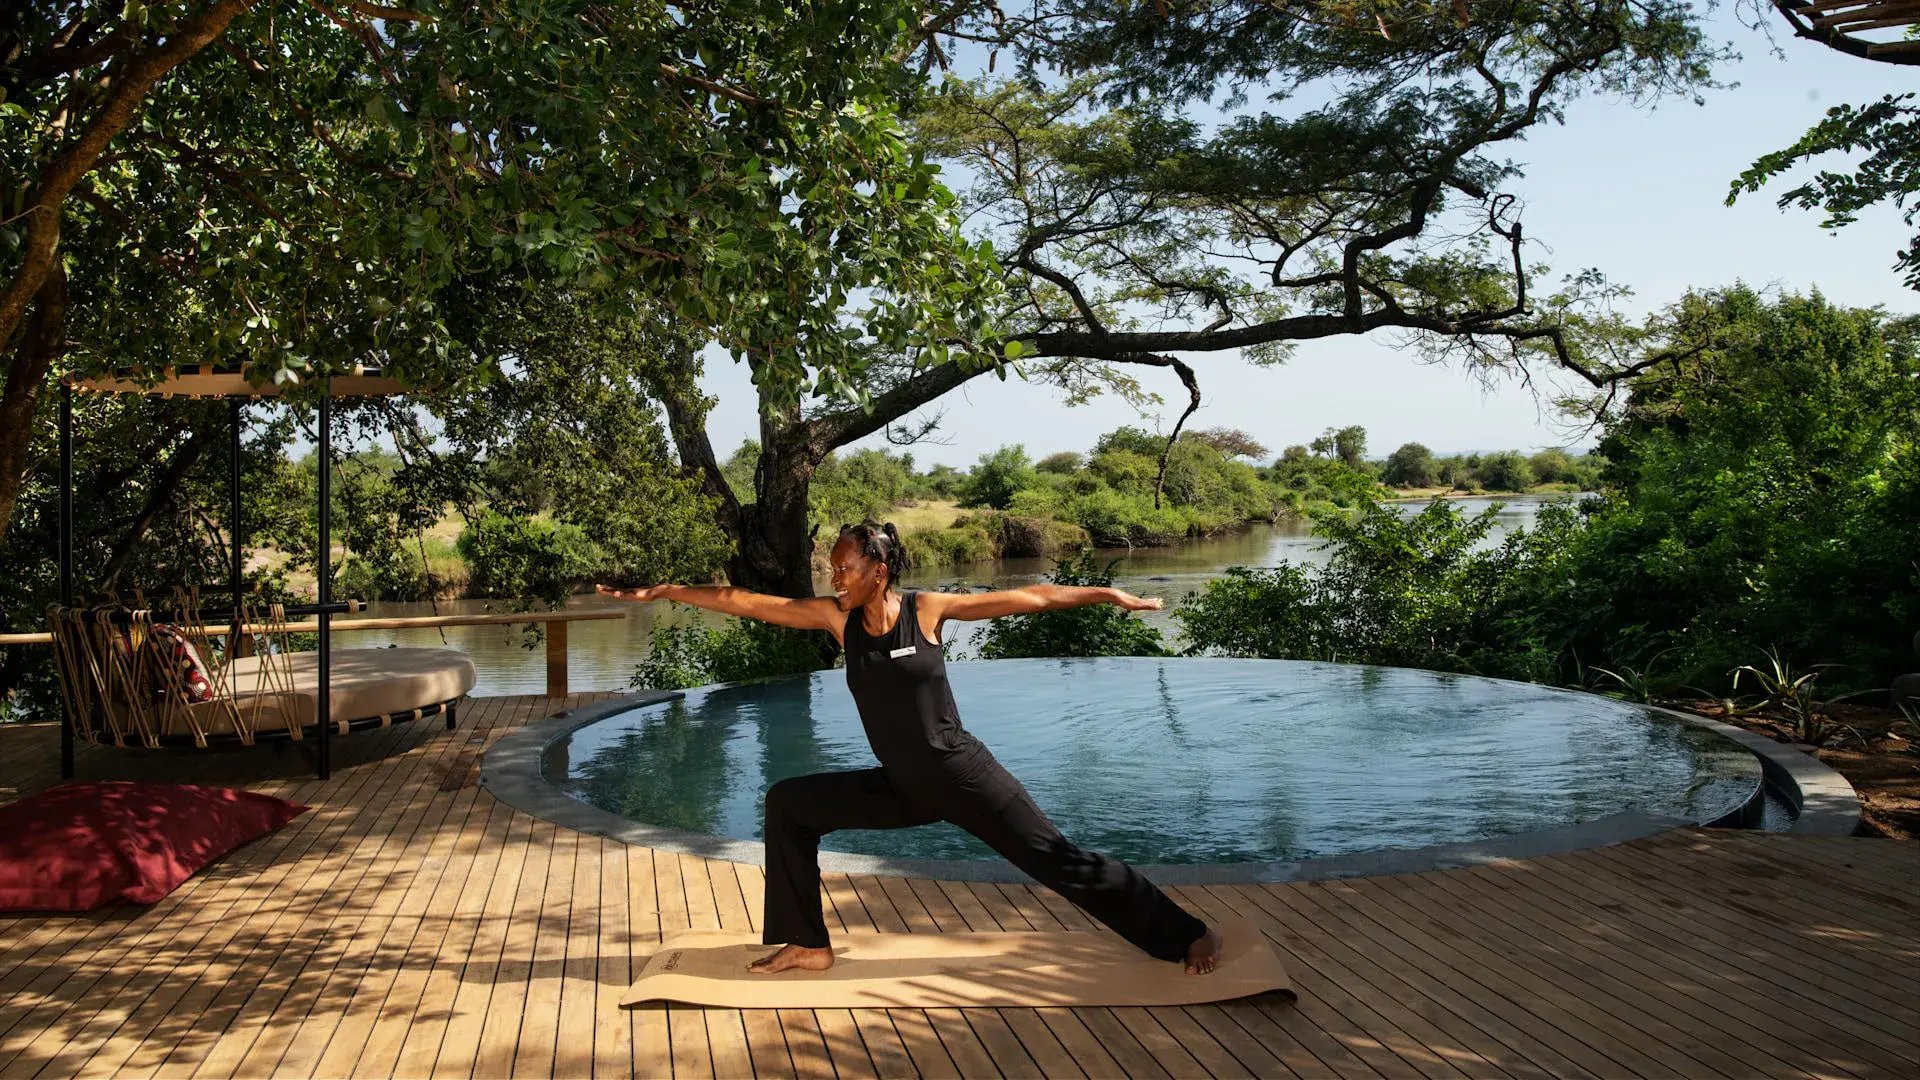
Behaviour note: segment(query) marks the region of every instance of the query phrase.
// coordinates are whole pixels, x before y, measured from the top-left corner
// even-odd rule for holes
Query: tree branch
[[[1191,367],[1175,357],[1148,353],[1136,353],[1113,357],[1114,362],[1173,368],[1189,392],[1189,403],[1173,427],[1159,460],[1154,489],[1155,509],[1160,509],[1165,475],[1171,453],[1179,438],[1181,429],[1187,420],[1201,406],[1201,395],[1196,375]]]
[[[111,591],[115,588],[135,549],[158,515],[178,492],[186,476],[207,450],[224,434],[217,425],[199,424],[187,442],[170,457],[140,510],[119,542],[107,565],[102,571],[98,587],[102,591]]]
[[[985,367],[969,372],[953,361],[920,371],[874,398],[866,410],[849,410],[817,416],[805,422],[804,441],[824,452],[829,452],[878,431],[895,420],[935,400],[989,370]]]
[[[0,347],[12,342],[31,298],[40,290],[57,256],[63,201],[80,179],[91,169],[111,139],[126,129],[150,89],[174,68],[204,48],[225,30],[232,20],[251,6],[255,0],[218,0],[205,13],[182,24],[155,47],[130,59],[122,72],[118,63],[107,98],[83,129],[77,141],[45,168],[27,201],[28,225],[20,266],[0,298]]]

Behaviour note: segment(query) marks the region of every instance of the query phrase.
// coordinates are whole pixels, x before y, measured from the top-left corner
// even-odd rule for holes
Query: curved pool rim
[[[764,867],[765,843],[636,822],[569,796],[546,779],[541,765],[548,746],[578,730],[620,712],[685,698],[687,694],[775,681],[757,679],[707,685],[689,690],[638,692],[559,712],[503,735],[482,757],[480,783],[491,795],[522,813],[579,832],[627,844]],[[1168,885],[1258,884],[1385,875],[1471,867],[1497,861],[1534,858],[1621,843],[1679,829],[1707,826],[1716,823],[1627,811],[1565,827],[1464,842],[1285,861],[1134,865],[1157,883]],[[1785,799],[1795,810],[1793,836],[1850,836],[1860,824],[1860,802],[1849,781],[1807,752],[1720,721],[1647,704],[1649,711],[1693,727],[1712,731],[1745,747],[1761,761],[1764,784]],[[1027,876],[1006,862],[865,855],[821,850],[819,868],[828,873],[967,881],[1026,882]],[[1576,695],[1582,691],[1473,675],[1478,679]],[[1749,806],[1756,809],[1762,793],[1757,790]]]

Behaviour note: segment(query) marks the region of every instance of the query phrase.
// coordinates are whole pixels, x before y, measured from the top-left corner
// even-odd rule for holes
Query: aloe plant
[[[1815,693],[1819,677],[1824,670],[1841,666],[1836,664],[1818,664],[1798,672],[1774,649],[1763,650],[1768,663],[1765,668],[1744,664],[1731,671],[1733,688],[1737,692],[1744,677],[1757,684],[1763,697],[1757,708],[1777,707],[1793,721],[1793,733],[1799,741],[1818,746],[1831,731],[1832,726],[1819,710],[1820,703]]]

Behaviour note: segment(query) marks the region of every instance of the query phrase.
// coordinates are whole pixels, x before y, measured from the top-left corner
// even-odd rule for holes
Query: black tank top
[[[904,777],[962,779],[977,772],[988,756],[983,745],[962,727],[951,692],[941,647],[924,639],[917,620],[917,591],[904,592],[898,618],[889,633],[876,637],[863,630],[861,610],[852,611],[843,631],[847,680],[874,754],[889,772]]]

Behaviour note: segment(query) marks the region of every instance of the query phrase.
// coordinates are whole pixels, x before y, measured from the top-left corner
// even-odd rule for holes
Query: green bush
[[[972,641],[980,658],[1126,656],[1155,656],[1167,654],[1159,632],[1122,609],[1105,604],[1002,617],[975,631]],[[1111,587],[1114,561],[1101,568],[1089,550],[1074,559],[1060,561],[1049,579],[1057,585]]]
[[[1088,493],[1069,497],[1063,509],[1063,516],[1086,531],[1097,546],[1157,546],[1169,544],[1189,534],[1190,516],[1168,505],[1155,508],[1148,496],[1123,494],[1107,486]]]
[[[1032,487],[1016,492],[1009,502],[1007,512],[1015,515],[1044,518],[1056,516],[1062,508],[1063,498],[1061,491],[1048,487]]]
[[[476,595],[543,601],[556,605],[562,603],[580,581],[593,574],[601,561],[599,551],[575,525],[550,523],[533,517],[489,511],[461,533],[456,548],[472,569],[470,587]]]
[[[935,530],[926,530],[906,534],[903,538],[911,565],[924,568],[961,565],[974,562],[991,561],[996,555],[992,537],[979,525]]]
[[[1022,445],[1002,447],[990,454],[983,455],[962,488],[960,500],[962,506],[1005,509],[1018,491],[1038,485],[1040,475],[1029,460]]]
[[[1498,506],[1470,518],[1438,498],[1410,518],[1380,506],[1366,506],[1357,515],[1334,511],[1315,512],[1316,531],[1334,545],[1325,566],[1287,565],[1267,570],[1232,569],[1174,612],[1184,629],[1189,654],[1271,657],[1458,670],[1520,678],[1551,677],[1556,651],[1537,647],[1535,625],[1525,616],[1540,582],[1562,572],[1569,537],[1580,529],[1578,516],[1567,506],[1546,507],[1532,531],[1515,531],[1498,548],[1479,547],[1495,524]]]
[[[1689,297],[1674,312],[1687,361],[1655,369],[1635,382],[1625,411],[1611,421],[1602,442],[1612,488],[1580,540],[1558,630],[1584,658],[1607,655],[1629,661],[1669,653],[1675,666],[1725,687],[1728,671],[1768,649],[1794,669],[1839,663],[1821,682],[1842,689],[1882,686],[1908,665],[1907,646],[1920,616],[1920,394],[1914,320],[1833,306],[1818,296],[1767,300],[1745,288]]]
[[[1525,492],[1535,484],[1535,475],[1528,459],[1513,451],[1502,451],[1484,457],[1476,471],[1477,480],[1488,490],[1506,492]]]
[[[1625,410],[1609,416],[1601,451],[1608,464],[1605,496],[1574,510],[1549,506],[1532,529],[1480,551],[1492,518],[1465,519],[1438,503],[1408,521],[1374,508],[1356,516],[1316,513],[1317,530],[1337,544],[1329,566],[1233,572],[1177,612],[1194,651],[1402,664],[1586,685],[1603,672],[1647,690],[1688,684],[1725,691],[1735,670],[1766,650],[1785,671],[1823,670],[1822,689],[1882,688],[1911,662],[1906,652],[1920,609],[1920,372],[1914,321],[1832,306],[1817,296],[1766,301],[1748,289],[1688,297],[1670,315],[1672,347],[1686,359],[1651,370],[1632,384]],[[1459,459],[1458,466],[1511,485],[1518,454]]]
[[[628,685],[640,689],[669,690],[808,672],[824,668],[821,634],[813,631],[799,631],[754,620],[730,619],[719,629],[696,625],[657,627],[652,636],[648,655],[637,667]]]
[[[1084,530],[1070,523],[997,511],[981,511],[956,518],[953,529],[978,529],[990,539],[996,558],[1022,558],[1045,557],[1089,546],[1089,537]]]

